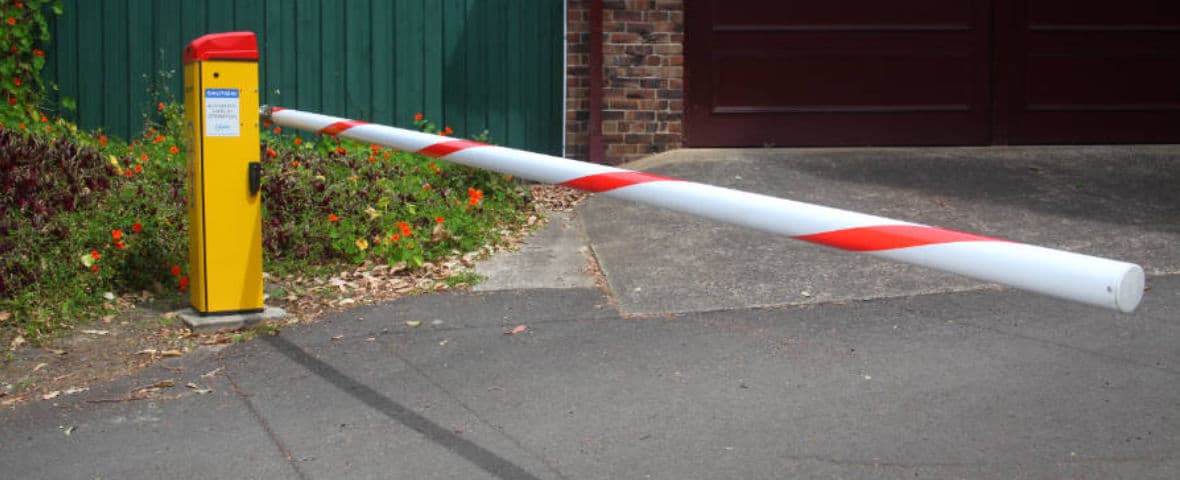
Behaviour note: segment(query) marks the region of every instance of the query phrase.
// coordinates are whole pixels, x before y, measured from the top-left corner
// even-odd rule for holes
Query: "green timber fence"
[[[384,124],[411,126],[413,114],[421,112],[438,125],[450,125],[458,136],[472,137],[487,129],[496,144],[560,155],[563,131],[563,0],[64,0],[65,13],[54,20],[44,75],[48,85],[55,85],[53,104],[65,97],[76,101],[76,110],[61,113],[88,129],[100,128],[125,138],[139,131],[158,100],[182,101],[181,50],[190,41],[206,33],[242,30],[255,32],[259,38],[261,102]]]

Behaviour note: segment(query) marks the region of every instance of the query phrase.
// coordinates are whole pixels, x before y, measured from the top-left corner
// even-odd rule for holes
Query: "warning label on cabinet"
[[[208,88],[205,92],[205,132],[207,137],[240,137],[240,97],[238,89]]]

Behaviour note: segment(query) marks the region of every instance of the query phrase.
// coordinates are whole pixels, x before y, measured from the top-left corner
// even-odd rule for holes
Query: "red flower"
[[[422,113],[416,113],[414,116],[414,120],[417,121],[422,121],[424,117]]]
[[[398,222],[397,227],[401,230],[402,235],[408,237],[412,235],[412,230],[410,226],[405,222]]]
[[[391,152],[387,151],[385,152],[383,152],[383,156],[386,160],[387,159],[391,158]]]
[[[277,125],[273,130],[274,133],[276,134],[280,134],[282,131],[281,127],[277,127]]]
[[[123,241],[119,240],[120,241],[115,241],[115,246],[120,249],[125,249],[126,247],[125,243]]]
[[[182,276],[179,280],[179,289],[182,291],[188,290],[187,289],[189,285],[189,280],[187,276]]]
[[[438,216],[435,220],[437,224],[442,224],[444,223],[444,219],[442,216]]]
[[[483,192],[477,189],[469,188],[468,191],[469,201],[469,205],[474,206],[479,204],[483,196]]]
[[[99,272],[99,266],[97,265],[92,265],[91,268],[92,271],[96,273]]]
[[[181,268],[178,266],[172,266],[171,271],[172,275],[177,276],[181,275]]]
[[[380,145],[372,144],[371,146],[370,144],[370,149],[375,152],[380,150],[381,148],[381,146]]]
[[[165,141],[166,139],[164,136],[158,135],[154,138],[153,143],[161,143]]]
[[[18,1],[13,4],[18,8],[23,8],[23,2]]]
[[[14,105],[18,102],[17,101],[15,97],[9,97],[8,100],[8,102],[10,105]]]
[[[113,239],[114,240],[120,240],[123,236],[123,232],[119,229],[114,229],[111,231],[111,235]]]
[[[375,156],[371,155],[368,158],[369,162],[371,163],[375,163],[377,159],[376,158]]]
[[[135,172],[138,173],[142,173],[143,170],[141,165],[135,165],[134,168]]]
[[[132,230],[134,233],[138,233],[142,232],[142,225],[138,222],[137,222],[132,225]]]
[[[149,160],[149,158],[147,154],[146,153],[142,153],[140,157],[140,161],[143,162],[145,162]]]
[[[270,158],[274,158],[277,156],[277,152],[271,148],[267,147],[267,156]]]
[[[171,146],[169,150],[171,152],[169,153],[175,154],[179,153],[179,151],[178,147],[174,146]]]
[[[391,234],[390,239],[391,241],[396,242],[400,240],[400,236],[399,235],[395,233],[396,234]]]
[[[348,153],[347,150],[342,147],[337,147],[337,149],[335,151],[336,153],[341,155],[345,155]]]
[[[47,123],[48,121],[48,120],[47,116],[43,115],[42,115],[40,119],[41,122],[43,123]]]
[[[302,142],[301,138],[297,137],[295,137],[294,140],[294,144],[296,145],[300,145]]]
[[[90,254],[93,259],[97,260],[101,258],[101,254],[96,250],[91,250]]]
[[[339,218],[334,214],[329,214],[328,216],[328,220],[333,223],[334,223],[338,222]]]
[[[105,146],[108,141],[108,137],[104,135],[100,135],[99,138],[100,147],[105,147]]]
[[[451,127],[447,126],[444,128],[444,132],[448,135],[450,135],[454,133],[454,132]]]
[[[15,86],[19,86],[21,85],[21,81],[19,77],[14,77],[13,80],[13,82]]]
[[[16,18],[10,17],[6,20],[11,24],[14,25],[17,23],[15,19]]]
[[[39,49],[34,49],[33,52],[34,55],[38,56],[45,57],[45,52]]]
[[[124,172],[125,176],[129,178],[133,178],[134,174],[135,173],[131,170],[129,169]]]
[[[302,164],[298,161],[293,161],[292,164],[293,167],[297,168]]]
[[[157,106],[157,110],[162,112],[164,110],[165,106],[163,102],[159,102]]]

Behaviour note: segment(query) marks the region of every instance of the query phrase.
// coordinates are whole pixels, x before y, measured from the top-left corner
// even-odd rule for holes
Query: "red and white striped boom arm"
[[[870,215],[645,173],[398,128],[276,107],[262,113],[278,126],[306,130],[386,146],[545,183],[557,184],[778,234],[813,243],[928,267],[1057,297],[1130,313],[1139,305],[1145,284],[1143,268],[1134,264]]]

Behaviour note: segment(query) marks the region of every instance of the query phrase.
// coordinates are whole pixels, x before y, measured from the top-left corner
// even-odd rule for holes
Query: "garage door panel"
[[[969,3],[960,1],[934,0],[902,0],[880,1],[851,0],[801,1],[779,0],[746,0],[738,2],[730,1],[710,2],[715,25],[718,30],[738,29],[758,25],[769,25],[786,30],[829,28],[841,29],[853,26],[883,26],[969,24],[973,18]]]
[[[1120,0],[1116,2],[1100,0],[1030,0],[1025,5],[1026,16],[1030,25],[1084,26],[1088,25],[1102,28],[1156,25],[1172,25],[1175,18],[1180,18],[1180,3],[1173,0]]]
[[[1084,55],[1086,56],[1036,56],[1029,62],[1028,79],[1027,109],[1031,111],[1062,110],[1127,110],[1180,109],[1180,69],[1171,68],[1179,59]]]
[[[686,0],[686,92],[685,139],[688,146],[797,145],[889,145],[1180,142],[1180,0],[926,0]]]
[[[996,119],[1008,133],[1006,140],[1011,143],[1124,143],[1180,141],[1180,2],[1156,0],[1128,0],[1117,2],[1090,0],[1008,0],[1014,2],[1013,14],[997,25],[997,34],[1008,39],[1007,48],[1000,52],[999,76],[1005,84],[1004,113]]]
[[[927,144],[979,143],[987,139],[989,109],[986,34],[989,18],[984,0],[835,0],[820,2],[805,0],[686,0],[687,28],[686,47],[688,110],[686,114],[686,141],[689,146]]]
[[[800,55],[780,54],[740,55],[722,55],[714,63],[719,67],[714,70],[715,95],[712,104],[712,113],[763,112],[890,112],[915,111],[967,111],[972,100],[973,72],[971,63],[966,56],[931,56],[921,57],[862,54],[832,55]],[[914,75],[923,77],[923,82],[913,82]]]

